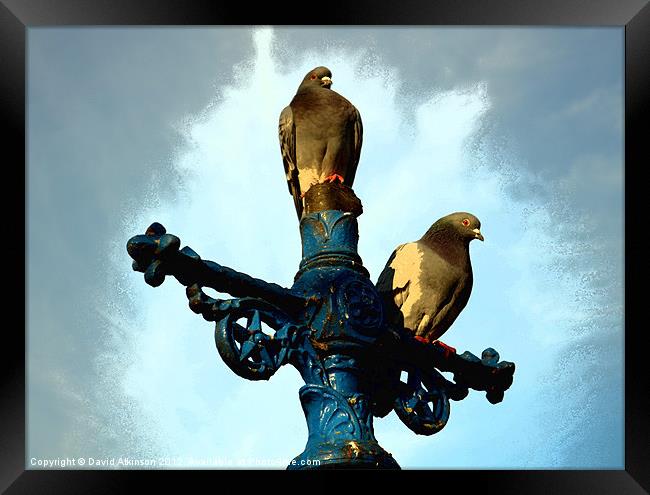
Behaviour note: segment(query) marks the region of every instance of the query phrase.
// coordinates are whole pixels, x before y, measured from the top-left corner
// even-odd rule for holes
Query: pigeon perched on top
[[[420,240],[400,245],[393,252],[380,276],[376,285],[386,308],[388,323],[413,333],[416,339],[425,342],[436,342],[445,349],[446,353],[455,352],[455,349],[437,341],[449,328],[467,304],[473,286],[473,276],[469,253],[469,243],[474,239],[484,240],[480,230],[480,220],[473,215],[465,212],[456,212],[441,218],[432,225]]]
[[[304,78],[290,104],[281,113],[279,121],[279,136],[283,161],[289,190],[293,197],[298,218],[302,218],[303,206],[303,198],[308,189],[314,184],[338,180],[348,186],[352,186],[360,156],[362,141],[362,122],[358,110],[345,98],[331,89],[332,81],[332,73],[327,67],[317,67],[309,72]]]

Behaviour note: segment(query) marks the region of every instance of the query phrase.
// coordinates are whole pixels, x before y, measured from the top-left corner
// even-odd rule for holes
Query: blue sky
[[[130,267],[125,242],[157,220],[204,258],[289,287],[301,257],[299,232],[284,177],[277,136],[277,118],[309,68],[326,64],[333,72],[334,88],[358,106],[364,122],[364,143],[354,188],[363,203],[358,250],[374,282],[395,246],[418,238],[438,218],[452,211],[467,210],[479,216],[486,242],[470,246],[476,282],[468,305],[444,339],[449,345],[478,354],[489,345],[518,365],[514,383],[501,404],[491,406],[478,391],[453,406],[449,424],[433,437],[417,437],[393,414],[375,422],[376,437],[404,468],[621,468],[623,464],[623,30],[619,28],[417,28],[164,28],[31,28],[28,37],[28,468],[31,457],[175,458],[185,466],[241,466],[281,468],[304,448],[308,433],[298,398],[299,374],[291,368],[281,369],[268,383],[246,382],[223,365],[214,347],[213,326],[188,310],[183,287],[172,280],[153,290]]]

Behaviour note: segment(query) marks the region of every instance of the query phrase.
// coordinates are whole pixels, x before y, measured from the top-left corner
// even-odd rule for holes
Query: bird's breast
[[[329,90],[323,90],[320,92],[311,92],[301,95],[297,95],[291,103],[295,124],[298,129],[302,128],[305,131],[335,134],[347,130],[347,124],[355,108],[344,98],[337,94]]]
[[[459,263],[452,260],[427,246],[419,246],[419,250],[421,254],[419,264],[420,283],[424,286],[435,288],[439,290],[448,289],[466,282],[468,277],[471,277],[471,266],[463,262]]]

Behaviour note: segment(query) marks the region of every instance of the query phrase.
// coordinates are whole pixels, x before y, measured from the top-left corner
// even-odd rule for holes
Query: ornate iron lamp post
[[[288,469],[323,468],[400,468],[394,458],[378,444],[373,432],[373,416],[384,417],[393,409],[404,424],[416,434],[431,435],[441,430],[448,420],[451,400],[463,400],[471,389],[485,391],[490,403],[500,402],[513,380],[514,363],[499,360],[499,354],[489,347],[480,358],[470,353],[451,354],[439,347],[419,342],[401,328],[391,328],[385,322],[382,302],[357,252],[358,232],[357,216],[361,213],[361,204],[350,188],[337,184],[321,184],[310,188],[305,198],[305,214],[300,223],[303,256],[292,287],[287,289],[200,258],[190,247],[180,248],[179,238],[166,232],[162,225],[154,223],[142,234],[128,240],[127,251],[134,260],[132,269],[144,273],[145,282],[156,288],[170,274],[185,286],[191,310],[216,324],[215,339],[219,354],[232,371],[248,380],[268,380],[283,364],[292,364],[306,381],[299,393],[309,432],[306,449],[289,464]],[[228,300],[217,300],[206,295],[202,287],[209,287],[236,297]],[[262,331],[262,322],[275,331],[271,337]],[[447,380],[439,371],[453,372],[453,381]],[[402,381],[403,371],[408,378]]]

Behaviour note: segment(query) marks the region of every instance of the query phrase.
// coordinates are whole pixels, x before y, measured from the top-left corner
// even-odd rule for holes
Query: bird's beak
[[[475,238],[480,240],[483,241],[484,241],[484,237],[483,236],[478,228],[474,229],[473,228],[473,232],[475,233]]]
[[[323,84],[323,86],[329,88],[333,83],[330,77],[325,76],[321,78],[321,80]]]

